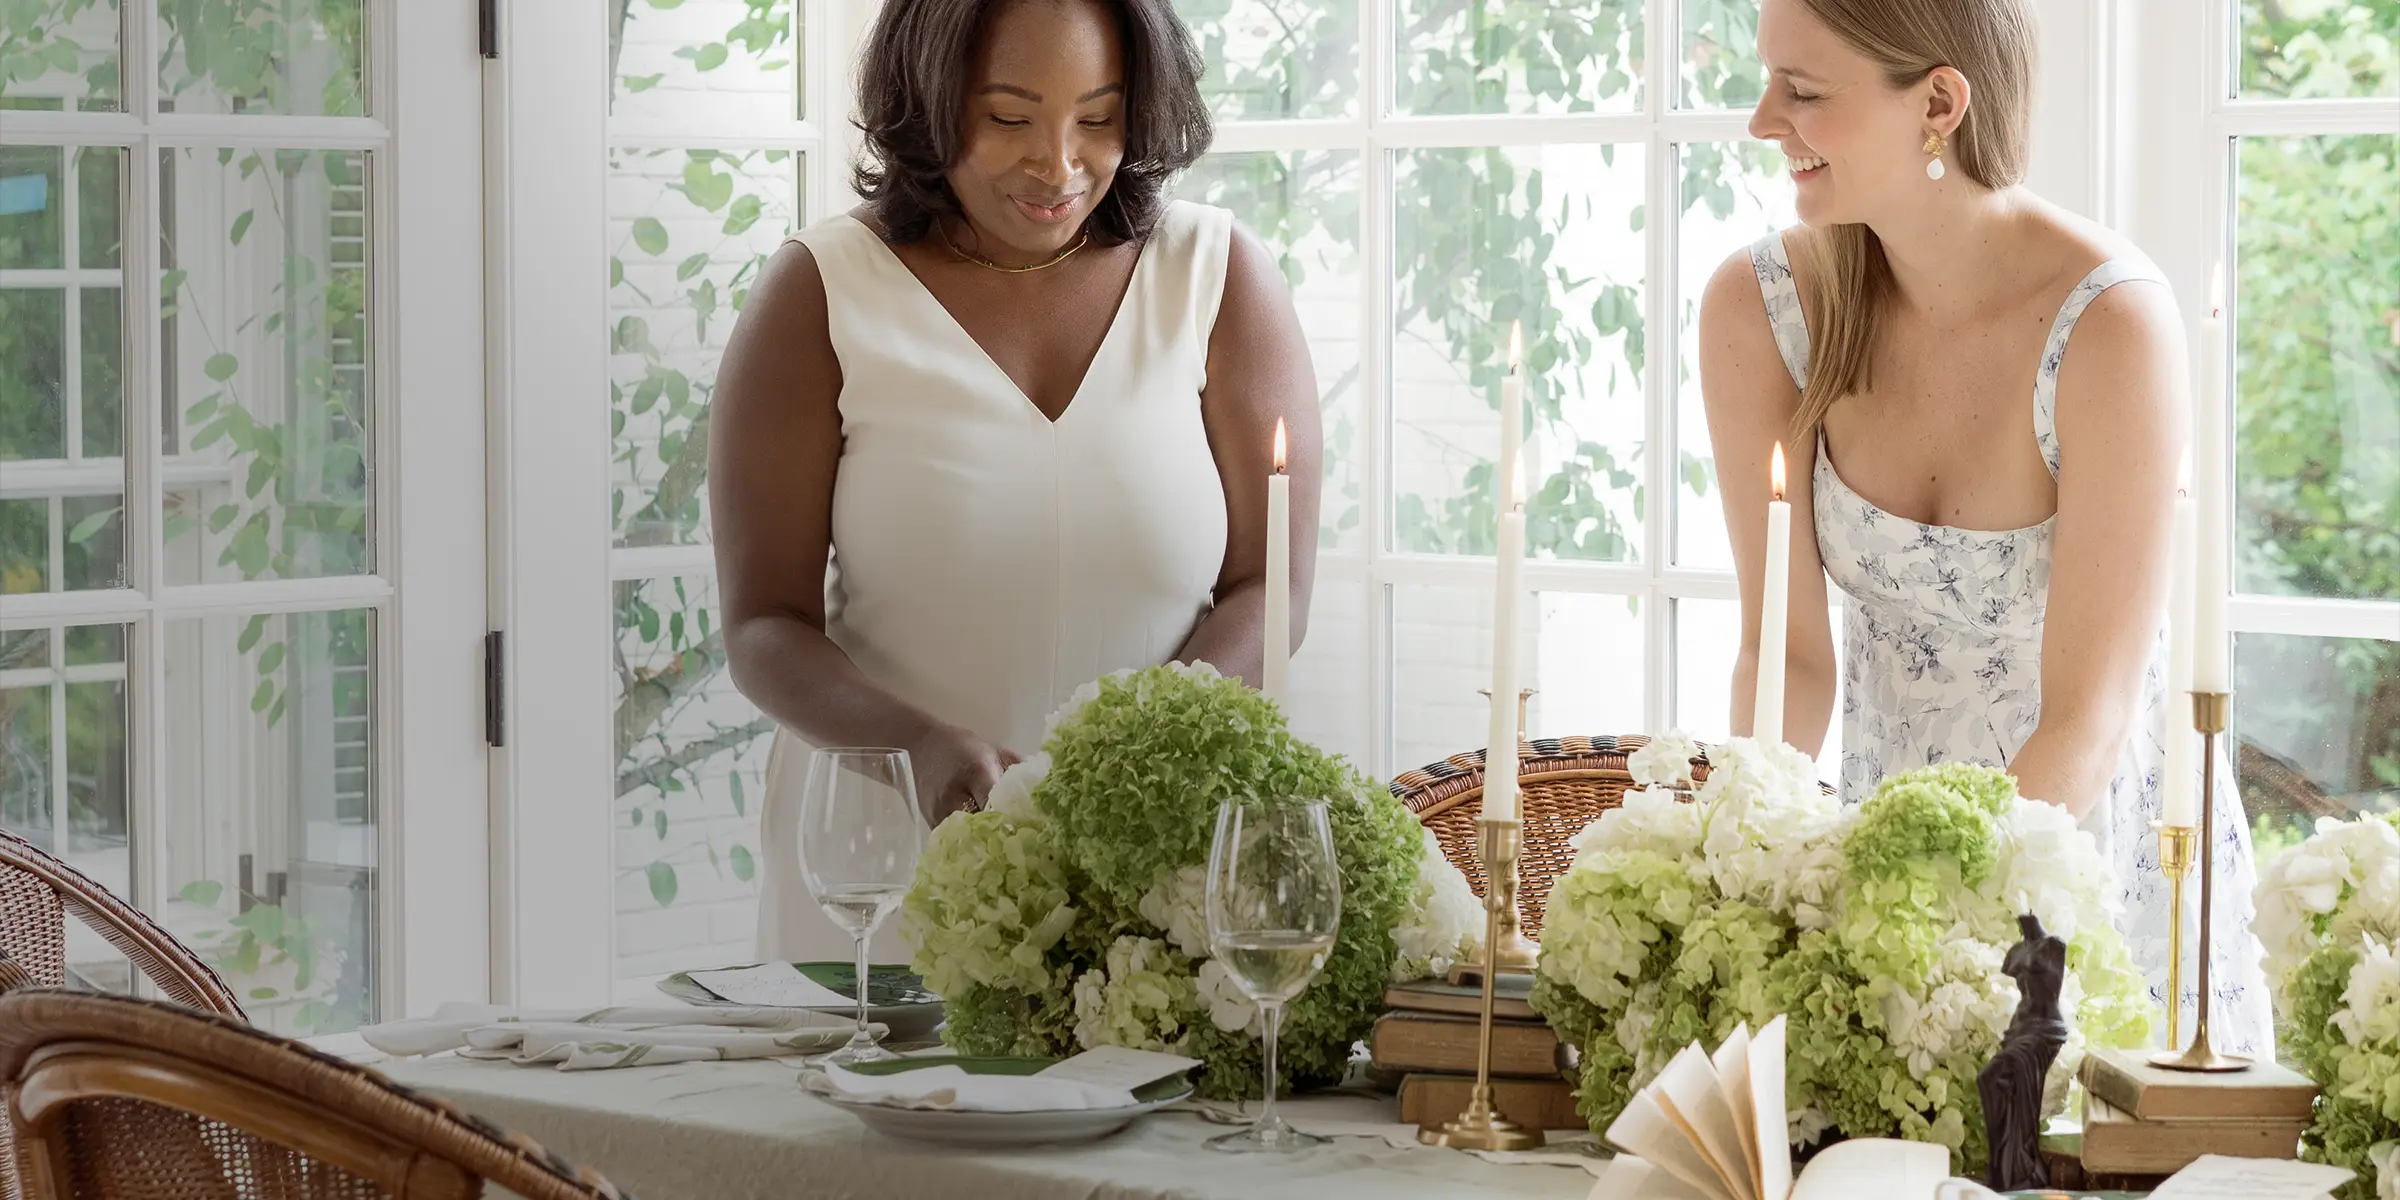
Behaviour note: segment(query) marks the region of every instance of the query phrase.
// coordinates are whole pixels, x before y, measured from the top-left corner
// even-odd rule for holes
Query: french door
[[[0,823],[64,857],[158,918],[223,972],[258,1024],[289,1033],[323,1034],[487,989],[485,766],[477,708],[485,565],[478,536],[484,520],[479,68],[471,7],[362,0],[243,0],[203,6],[136,0],[38,0],[0,9],[0,410]],[[78,935],[70,965],[94,986],[133,988],[127,963]]]

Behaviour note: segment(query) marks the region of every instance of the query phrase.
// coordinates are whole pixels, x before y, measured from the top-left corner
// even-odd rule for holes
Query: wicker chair
[[[527,1200],[630,1200],[629,1195],[588,1169],[578,1169],[531,1140],[294,1041],[267,1035],[233,1020],[159,1002],[85,992],[22,990],[0,997],[0,1080],[11,1092],[10,1111],[31,1200],[438,1200],[475,1200],[489,1184]]]
[[[79,871],[18,836],[0,830],[0,944],[40,986],[57,987],[66,982],[66,915],[70,913],[102,936],[168,998],[191,1007],[242,1019],[245,1015],[233,993],[199,957],[152,920]]]
[[[1519,871],[1518,905],[1524,933],[1537,941],[1551,883],[1573,860],[1568,841],[1599,815],[1618,806],[1633,784],[1626,758],[1650,740],[1645,735],[1603,736],[1534,740],[1520,744],[1520,809],[1525,828]],[[1434,833],[1446,857],[1465,874],[1479,897],[1486,883],[1477,854],[1475,822],[1484,788],[1484,751],[1475,749],[1400,775],[1389,788]],[[1709,769],[1704,755],[1693,760],[1694,781],[1705,781]]]

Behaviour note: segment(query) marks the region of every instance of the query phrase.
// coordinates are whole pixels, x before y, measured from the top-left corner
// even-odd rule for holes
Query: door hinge
[[[478,0],[478,35],[480,57],[487,59],[498,59],[498,0]]]
[[[488,746],[497,748],[505,745],[505,672],[504,631],[487,632],[484,644],[484,687],[485,737]]]

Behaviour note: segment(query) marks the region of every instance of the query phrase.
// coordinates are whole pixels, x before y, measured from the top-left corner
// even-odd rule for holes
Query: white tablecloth
[[[1200,1145],[1228,1129],[1195,1115],[1161,1112],[1095,1144],[980,1152],[885,1138],[800,1089],[796,1065],[786,1060],[696,1063],[575,1073],[447,1056],[377,1063],[390,1076],[524,1132],[573,1160],[592,1166],[645,1200],[973,1200],[1491,1200],[1545,1197],[1584,1200],[1594,1179],[1577,1166],[1490,1163],[1465,1154],[1353,1136],[1289,1156],[1226,1155]],[[1296,1124],[1396,1122],[1396,1101],[1348,1096],[1298,1099],[1287,1108]]]

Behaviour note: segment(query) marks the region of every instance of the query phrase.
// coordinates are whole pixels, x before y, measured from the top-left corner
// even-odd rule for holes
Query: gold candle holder
[[[2193,826],[2153,822],[2153,829],[2158,833],[2161,871],[2169,882],[2171,895],[2170,964],[2168,988],[2166,1044],[2171,1048],[2182,1044],[2180,1013],[2184,956],[2183,914],[2184,910],[2184,884],[2192,868],[2198,830]]]
[[[1522,846],[1523,826],[1520,820],[1478,819],[1478,851],[1488,879],[1496,882],[1486,889],[1487,932],[1481,991],[1477,1076],[1468,1107],[1456,1117],[1442,1123],[1421,1125],[1418,1137],[1423,1144],[1469,1150],[1523,1150],[1541,1146],[1546,1141],[1543,1133],[1508,1120],[1494,1105],[1491,1081],[1491,1061],[1496,976],[1499,968],[1494,953],[1500,942],[1504,909],[1513,918],[1513,883]],[[1512,880],[1512,885],[1505,890],[1495,881]]]
[[[2214,800],[2216,772],[2215,738],[2227,728],[2230,693],[2193,691],[2193,727],[2202,737],[2203,775],[2201,822],[2195,838],[2201,884],[2197,968],[2195,1029],[2191,1043],[2184,1051],[2167,1050],[2151,1056],[2151,1065],[2165,1069],[2196,1072],[2234,1072],[2249,1069],[2250,1059],[2216,1053],[2210,1033],[2212,944]],[[2180,930],[2181,911],[2178,905],[2175,929]],[[2176,1009],[2180,1006],[2180,995],[2174,998]]]

